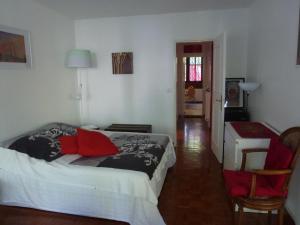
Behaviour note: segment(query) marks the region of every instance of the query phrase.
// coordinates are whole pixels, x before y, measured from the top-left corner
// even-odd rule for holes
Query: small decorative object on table
[[[111,125],[104,130],[107,131],[114,131],[129,132],[146,133],[152,133],[152,125],[142,124],[113,124]]]

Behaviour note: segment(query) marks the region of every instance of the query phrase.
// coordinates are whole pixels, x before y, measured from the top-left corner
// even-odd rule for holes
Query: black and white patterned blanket
[[[114,144],[118,147],[120,152],[116,155],[105,157],[82,157],[71,163],[75,165],[103,167],[140,171],[146,173],[149,177],[151,179],[155,170],[157,167],[164,153],[169,140],[168,136],[158,135],[143,135],[118,133],[114,133],[110,138]],[[45,160],[49,162],[54,160],[62,156],[60,144],[58,138],[63,135],[76,135],[76,127],[70,125],[59,123],[52,123],[38,130],[30,132],[17,138],[7,141],[4,147],[20,152],[25,153],[31,157]]]
[[[63,135],[76,135],[76,127],[67,124],[59,123],[52,123],[47,125],[42,128],[28,133],[12,140],[8,141],[5,147],[20,152],[25,153],[30,156],[34,158],[41,159],[45,160],[49,162],[54,160],[62,156],[60,144],[58,138]]]
[[[94,158],[83,157],[73,162],[71,164],[87,166],[105,167],[138,171],[146,173],[150,179],[153,177],[154,172],[158,165],[164,153],[169,140],[168,136],[158,135],[142,135],[118,133],[114,133],[110,138],[115,145],[119,148],[120,153],[112,156],[106,157],[92,157]]]

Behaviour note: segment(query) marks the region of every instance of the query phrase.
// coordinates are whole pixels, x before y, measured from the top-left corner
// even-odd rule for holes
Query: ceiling
[[[59,12],[60,13],[73,19],[82,19],[104,17],[113,17],[128,16],[141,15],[160,14],[167,13],[186,12],[208,10],[242,8],[246,8],[255,0],[34,0],[40,3]]]

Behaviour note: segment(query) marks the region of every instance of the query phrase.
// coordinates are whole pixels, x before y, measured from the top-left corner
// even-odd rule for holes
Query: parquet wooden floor
[[[210,150],[210,142],[209,138],[210,134],[202,119],[190,118],[178,122],[177,145],[176,151],[177,155],[177,163],[168,173],[159,201],[159,209],[167,225],[232,225],[232,219],[230,210],[226,195],[222,178],[222,171],[220,166]],[[23,208],[0,206],[0,225],[93,225],[122,225],[127,223],[91,218],[62,214]],[[247,214],[245,217],[244,225],[262,225],[267,224],[267,218],[261,214]],[[291,225],[293,224],[287,217],[285,225]]]

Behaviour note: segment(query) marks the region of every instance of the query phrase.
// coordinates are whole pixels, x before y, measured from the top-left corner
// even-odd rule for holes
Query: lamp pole
[[[88,83],[86,81],[84,86],[83,83],[83,77],[82,73],[84,68],[91,68],[92,66],[91,57],[91,53],[89,50],[83,49],[73,49],[68,52],[66,60],[66,66],[70,68],[74,68],[78,69],[77,80],[77,91],[80,93],[76,93],[75,99],[80,101],[79,104],[80,121],[81,125],[82,125],[87,122],[85,118],[87,113],[85,113],[84,108],[87,108],[87,87]]]

